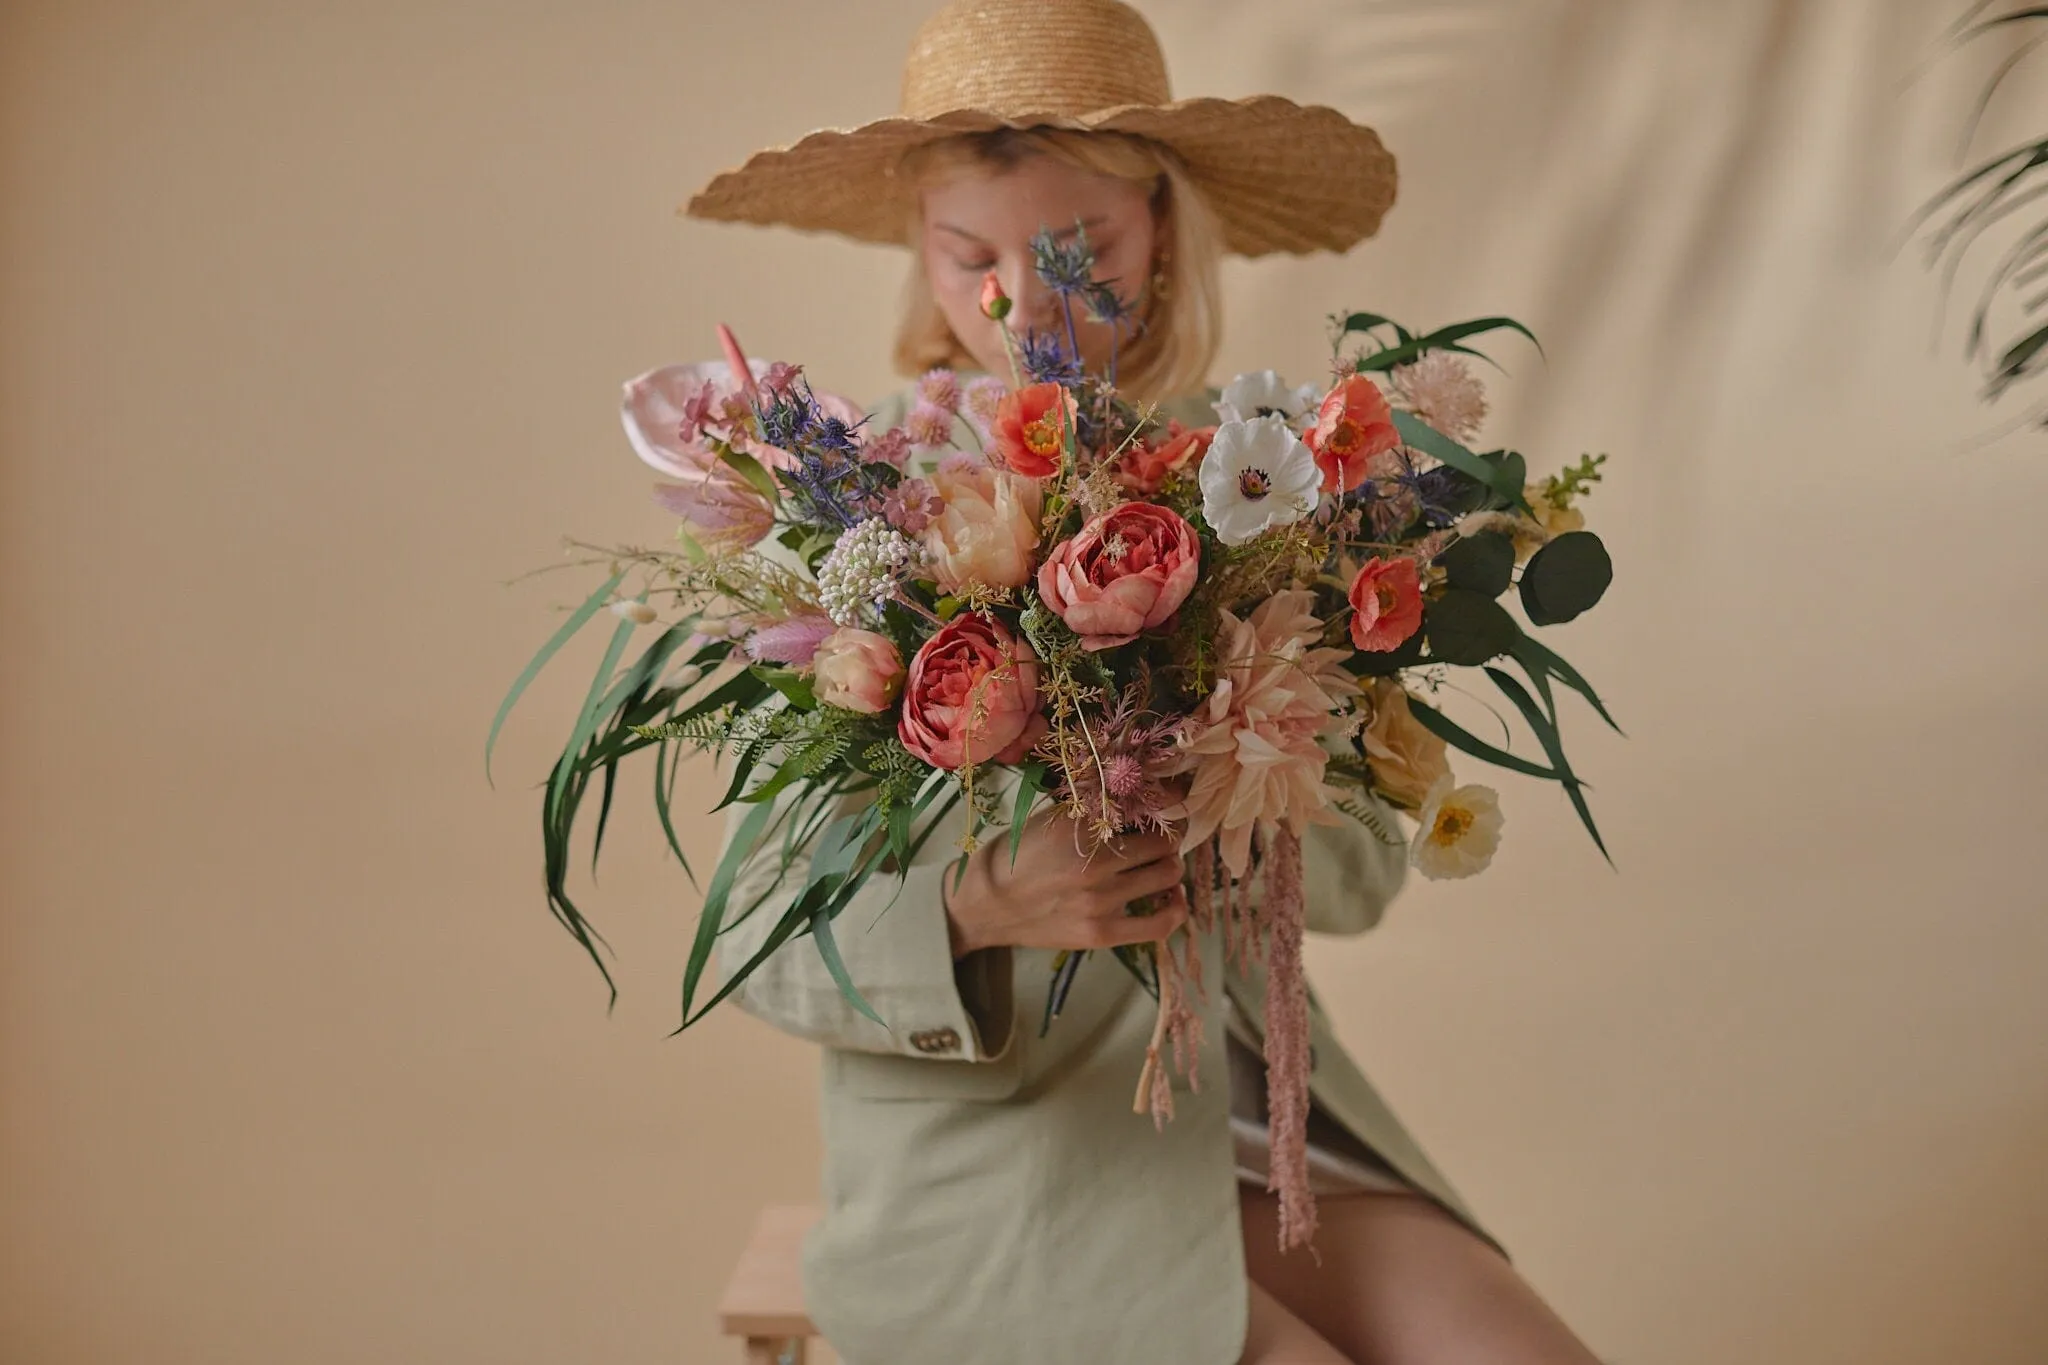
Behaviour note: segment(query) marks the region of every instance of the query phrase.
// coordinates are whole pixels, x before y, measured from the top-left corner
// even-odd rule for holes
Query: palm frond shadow
[[[1964,342],[1964,358],[1983,371],[1983,401],[1996,404],[2017,388],[2048,377],[2048,215],[2022,231],[1997,254],[1971,306]],[[1991,254],[1985,234],[2048,199],[2048,135],[2007,149],[1963,171],[1926,204],[1913,219],[1910,232],[1922,242],[1928,268],[1939,272],[1944,302],[1952,295],[1965,264]],[[2024,28],[2037,30],[1999,65],[1975,104],[1962,136],[1967,148],[1999,88],[2035,49],[2048,43],[2048,5],[2030,5],[1987,16],[1991,0],[1979,0],[1950,28],[1947,38],[1958,47],[1991,34]],[[2048,397],[2012,425],[2048,426]]]

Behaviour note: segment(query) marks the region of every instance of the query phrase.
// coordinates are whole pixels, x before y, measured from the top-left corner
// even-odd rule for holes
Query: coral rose
[[[1059,470],[1067,432],[1075,421],[1076,405],[1071,393],[1057,383],[1039,383],[1005,396],[998,405],[992,434],[996,453],[1008,468],[1026,477],[1041,478],[1053,475]]]
[[[1374,652],[1390,652],[1414,635],[1422,623],[1423,609],[1418,572],[1415,560],[1404,558],[1368,560],[1349,588],[1349,600],[1354,610],[1350,625],[1351,638],[1359,650]]]
[[[819,643],[812,658],[818,700],[824,704],[871,715],[884,711],[895,697],[906,675],[898,648],[888,637],[861,628],[841,627]]]
[[[1449,775],[1446,742],[1416,721],[1410,707],[1411,697],[1397,681],[1383,677],[1375,681],[1370,695],[1372,720],[1360,736],[1377,789],[1403,807],[1414,811],[1422,807],[1436,783]]]
[[[1367,466],[1373,457],[1398,447],[1400,441],[1389,404],[1376,383],[1365,375],[1353,375],[1339,382],[1322,400],[1314,427],[1304,436],[1323,475],[1323,492],[1349,492],[1368,478]]]
[[[898,725],[898,737],[908,751],[937,768],[952,770],[974,763],[1019,761],[1047,728],[1039,709],[1037,657],[992,617],[966,612],[944,626],[921,647],[910,663]]]
[[[1030,581],[1033,554],[1039,542],[1043,487],[1037,480],[998,470],[961,455],[942,462],[928,482],[942,509],[930,517],[921,534],[934,580],[946,591],[958,591],[973,582],[992,587],[1021,587]]]
[[[1150,503],[1128,502],[1086,523],[1074,536],[1057,546],[1039,568],[1036,586],[1046,605],[1080,636],[1084,649],[1098,650],[1129,642],[1141,631],[1159,626],[1172,616],[1193,589],[1199,574],[1199,543],[1192,526],[1170,509]]]
[[[1140,443],[1134,446],[1118,461],[1114,474],[1117,483],[1127,489],[1148,496],[1158,491],[1171,475],[1199,461],[1206,452],[1215,434],[1216,427],[1190,429],[1172,420],[1163,438],[1155,443]]]

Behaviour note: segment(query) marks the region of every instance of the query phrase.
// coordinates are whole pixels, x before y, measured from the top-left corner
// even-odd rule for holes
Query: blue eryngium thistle
[[[1050,229],[1042,227],[1031,240],[1034,271],[1048,289],[1065,300],[1088,291],[1094,283],[1093,274],[1096,257],[1077,219],[1073,239],[1065,244],[1058,241]]]
[[[1019,344],[1019,364],[1034,383],[1054,382],[1071,387],[1079,383],[1082,376],[1080,360],[1056,334],[1033,331],[1026,334]]]

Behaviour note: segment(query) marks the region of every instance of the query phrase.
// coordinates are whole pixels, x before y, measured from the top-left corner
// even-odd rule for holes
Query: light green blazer
[[[734,995],[742,1008],[784,1031],[822,1044],[823,1216],[805,1245],[804,1285],[811,1318],[849,1365],[1028,1365],[1164,1362],[1235,1365],[1243,1349],[1247,1301],[1224,1046],[1227,1029],[1257,1048],[1264,1011],[1264,969],[1225,969],[1219,933],[1201,943],[1208,994],[1196,1092],[1174,1076],[1176,1117],[1160,1131],[1131,1105],[1156,1005],[1108,953],[1084,963],[1060,1017],[1038,1035],[1054,955],[1048,950],[994,949],[953,961],[938,878],[957,855],[965,818],[957,810],[929,840],[904,880],[879,874],[840,915],[836,936],[852,980],[891,1027],[880,1027],[848,1006],[810,941],[786,943]],[[1405,877],[1405,854],[1351,821],[1313,828],[1304,840],[1309,928],[1354,935],[1374,926]],[[1312,1097],[1321,1108],[1426,1195],[1487,1236],[1338,1042],[1312,999]],[[720,955],[728,963],[748,960],[778,916],[773,900],[725,932]],[[749,905],[773,877],[772,857],[741,872],[731,903]]]

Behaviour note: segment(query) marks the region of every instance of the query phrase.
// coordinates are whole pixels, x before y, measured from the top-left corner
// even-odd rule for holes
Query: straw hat
[[[849,130],[818,130],[789,147],[764,151],[713,179],[685,207],[691,217],[837,232],[864,241],[904,245],[915,189],[899,172],[905,152],[954,134],[1039,126],[1136,134],[1176,152],[1220,222],[1226,249],[1242,255],[1346,249],[1374,233],[1396,194],[1395,162],[1375,133],[1327,107],[1301,105],[1277,96],[1173,99],[1158,40],[1140,13],[1118,0],[954,0],[917,32],[905,63],[899,114]]]

